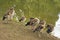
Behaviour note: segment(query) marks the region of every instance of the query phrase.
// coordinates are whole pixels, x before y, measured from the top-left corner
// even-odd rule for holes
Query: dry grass
[[[0,40],[60,40],[52,36],[45,33],[37,33],[37,32],[35,33],[31,32],[33,31],[27,28],[30,28],[25,26],[21,23],[11,22],[8,24],[4,24],[1,20],[0,23]],[[38,36],[39,35],[41,36]]]

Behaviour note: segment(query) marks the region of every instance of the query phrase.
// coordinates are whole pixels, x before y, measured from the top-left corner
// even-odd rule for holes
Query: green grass
[[[58,0],[5,0],[7,1],[3,0],[0,0],[0,6],[1,4],[0,9],[0,20],[4,14],[5,14],[8,9],[14,5],[16,5],[15,10],[17,14],[19,17],[20,18],[21,17],[21,13],[20,13],[19,9],[22,9],[23,10],[25,15],[27,18],[28,19],[31,17],[37,17],[41,19],[42,21],[42,19],[47,21],[47,23],[50,23],[55,24],[56,19],[57,21],[58,16],[57,16],[60,10],[60,6],[58,5],[60,5],[60,1]]]

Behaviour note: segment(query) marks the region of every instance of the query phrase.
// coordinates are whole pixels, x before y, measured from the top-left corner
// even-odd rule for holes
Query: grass
[[[21,23],[11,22],[7,24],[4,24],[3,21],[0,21],[0,40],[59,40],[59,39],[50,35],[47,35],[49,34],[42,32],[44,33],[35,32],[34,34],[32,31],[30,28],[30,27],[27,26],[27,27],[23,24]]]
[[[42,20],[42,19],[45,20],[46,20],[47,24],[50,23],[54,25],[56,21],[58,18],[58,16],[57,16],[60,11],[60,0],[5,0],[7,1],[3,0],[0,0],[0,40],[60,40],[60,39],[54,37],[45,33],[39,33],[35,32],[37,33],[33,33],[32,30],[29,29],[29,27],[23,26],[25,25],[21,23],[11,22],[8,24],[4,24],[1,20],[3,16],[9,8],[15,5],[16,5],[15,10],[20,20],[21,14],[19,10],[20,9],[22,9],[23,10],[25,15],[27,19],[27,21],[28,21],[30,17],[37,17]],[[39,34],[40,34],[40,38],[39,35]]]
[[[5,0],[7,1],[1,0],[0,3],[1,7],[0,5],[0,20],[2,17],[6,12],[9,8],[10,7],[14,6],[15,5],[16,5],[15,10],[17,14],[19,17],[20,18],[21,17],[21,13],[20,13],[19,9],[22,9],[23,10],[26,17],[28,19],[31,17],[38,17],[40,19],[46,20],[47,23],[50,23],[55,24],[56,19],[57,21],[58,16],[57,16],[60,10],[60,5],[59,7],[60,2],[59,4],[60,1],[58,0]]]

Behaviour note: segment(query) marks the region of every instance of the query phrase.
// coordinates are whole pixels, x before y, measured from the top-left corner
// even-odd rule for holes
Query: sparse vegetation
[[[32,32],[33,31],[29,28],[31,27],[26,26],[21,23],[11,22],[7,24],[3,23],[3,21],[0,21],[0,40],[60,40],[58,38],[54,37],[53,36],[43,32],[44,33],[34,32],[36,33]]]

